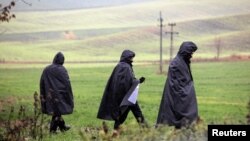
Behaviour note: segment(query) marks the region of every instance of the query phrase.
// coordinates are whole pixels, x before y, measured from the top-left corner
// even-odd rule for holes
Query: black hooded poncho
[[[55,56],[52,64],[46,67],[43,71],[40,81],[40,95],[42,112],[46,114],[53,115],[59,115],[70,114],[73,112],[74,104],[73,99],[73,95],[70,80],[67,71],[63,65],[64,61],[64,55],[60,52]]]
[[[131,58],[135,57],[135,53],[129,50],[124,50],[121,56],[120,61],[116,66],[113,71],[107,83],[102,99],[97,116],[97,118],[107,120],[114,120],[119,116],[120,116],[122,111],[121,107],[122,107],[121,103],[127,103],[124,105],[130,105],[128,101],[123,99],[129,95],[128,93],[132,92],[130,88],[134,89],[136,85],[138,85],[139,81],[135,78],[132,67],[132,63]]]
[[[190,58],[192,57],[192,53],[196,51],[197,49],[196,45],[192,42],[183,42],[181,46],[177,55],[170,64],[163,94],[160,106],[157,120],[157,124],[163,124],[172,125],[178,128],[183,126],[189,124],[198,118],[198,110],[196,97],[194,85],[192,75],[190,69]]]

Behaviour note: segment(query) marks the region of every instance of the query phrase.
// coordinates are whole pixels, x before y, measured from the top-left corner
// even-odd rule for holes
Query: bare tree
[[[16,15],[12,13],[13,11],[13,7],[15,7],[16,3],[19,1],[20,1],[26,4],[27,5],[32,6],[32,3],[30,3],[24,0],[23,0],[14,0],[10,1],[10,3],[4,6],[2,5],[4,4],[0,3],[0,24],[4,22],[9,22],[11,19],[16,18]],[[7,29],[0,29],[0,35],[2,35],[9,30]]]
[[[14,13],[13,15],[11,12],[11,10],[15,5],[15,1],[11,1],[7,6],[3,6],[0,2],[0,22],[9,22],[11,19],[16,17]]]
[[[28,2],[25,0],[12,0],[8,5],[4,6],[2,5],[4,4],[0,3],[0,22],[9,22],[11,19],[16,18],[15,14],[11,13],[11,11],[18,1],[20,1],[24,3],[29,6],[32,6],[32,3]]]

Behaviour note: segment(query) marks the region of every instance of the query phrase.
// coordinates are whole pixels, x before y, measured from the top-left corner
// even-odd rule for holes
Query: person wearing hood
[[[166,124],[170,126],[174,126],[178,129],[182,127],[186,127],[198,119],[198,110],[196,96],[193,79],[190,67],[190,59],[192,58],[192,54],[197,50],[197,46],[191,41],[187,41],[182,43],[178,52],[176,56],[171,62],[169,66],[167,78],[165,85],[164,91],[162,97],[157,120],[156,127],[161,124]]]
[[[104,91],[102,99],[97,116],[97,118],[107,120],[111,120],[115,121],[114,126],[114,131],[113,136],[115,136],[119,135],[119,128],[121,124],[123,124],[126,119],[129,112],[131,110],[133,114],[140,125],[146,125],[144,124],[145,122],[144,117],[137,101],[136,102],[135,104],[131,104],[131,103],[127,101],[127,98],[139,83],[143,83],[145,79],[146,78],[142,77],[139,80],[135,78],[134,72],[133,71],[133,67],[132,63],[135,56],[135,52],[128,50],[124,50],[121,55],[119,63],[116,66],[113,70],[113,71],[106,85],[106,87]]]
[[[41,108],[43,113],[45,114],[52,115],[52,119],[50,123],[50,132],[52,133],[56,133],[58,127],[62,132],[70,129],[70,127],[65,125],[65,122],[61,115],[72,114],[74,106],[73,95],[71,84],[68,73],[65,67],[63,66],[64,62],[64,55],[60,52],[58,52],[55,56],[52,64],[48,66],[43,70],[40,81],[40,94]]]

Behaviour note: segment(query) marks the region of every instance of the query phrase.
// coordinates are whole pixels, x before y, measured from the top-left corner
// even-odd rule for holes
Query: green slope
[[[180,33],[175,37],[174,48],[174,53],[176,53],[181,42],[185,40],[191,40],[198,44],[199,50],[195,57],[213,57],[216,55],[215,48],[215,38],[221,38],[222,56],[237,54],[249,54],[250,50],[249,42],[250,26],[250,16],[248,8],[250,5],[249,0],[234,1],[230,0],[226,2],[218,2],[214,0],[188,1],[189,2],[178,0],[173,2],[166,0],[159,0],[120,6],[77,10],[59,11],[27,12],[17,12],[18,18],[8,23],[1,23],[1,29],[7,29],[6,33],[0,35],[0,60],[11,61],[50,61],[57,51],[64,51],[68,61],[114,60],[118,59],[122,50],[128,48],[134,50],[137,54],[137,60],[158,60],[159,44],[159,30],[157,18],[160,10],[162,10],[163,18],[165,19],[164,24],[174,21],[178,24],[174,29]],[[163,40],[164,52],[164,59],[168,59],[169,35],[164,34]],[[169,31],[169,26],[164,26],[164,32]]]
[[[191,0],[187,1],[181,0],[169,1],[171,0],[157,0],[147,2],[121,6],[107,7],[87,9],[77,10],[54,11],[32,12],[16,12],[17,18],[11,22],[6,24],[2,24],[1,27],[5,27],[9,29],[8,33],[19,33],[30,32],[67,30],[84,29],[114,28],[129,27],[135,27],[148,25],[155,26],[159,11],[162,11],[164,19],[170,22],[176,22],[197,19],[203,19],[216,17],[221,16],[226,16],[240,14],[249,13],[250,1],[248,0],[235,1],[233,0],[222,1],[214,0],[203,0],[199,1]]]

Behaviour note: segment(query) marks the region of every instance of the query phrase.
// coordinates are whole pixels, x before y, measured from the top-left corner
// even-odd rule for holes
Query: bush
[[[3,122],[3,126],[0,131],[0,140],[7,141],[16,141],[16,140],[20,141],[24,141],[30,138],[41,140],[43,139],[43,130],[45,126],[44,125],[44,117],[41,111],[40,107],[40,103],[37,92],[35,92],[34,95],[34,111],[33,115],[29,116],[26,115],[26,111],[24,106],[22,104],[16,114],[13,106],[10,107],[10,112],[7,119]]]

